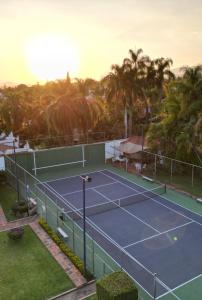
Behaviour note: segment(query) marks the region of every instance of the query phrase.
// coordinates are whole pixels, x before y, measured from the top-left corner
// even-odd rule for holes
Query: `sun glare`
[[[39,80],[45,81],[50,80],[61,79],[65,77],[67,72],[69,72],[71,77],[75,77],[78,70],[78,56],[74,45],[65,38],[61,37],[49,36],[41,36],[31,39],[26,46],[26,55],[29,68],[34,76]]]

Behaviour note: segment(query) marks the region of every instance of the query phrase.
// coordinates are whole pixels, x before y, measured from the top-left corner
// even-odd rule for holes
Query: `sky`
[[[65,78],[66,72],[70,71],[70,76],[82,78],[91,77],[99,80],[109,72],[112,64],[121,64],[124,58],[128,56],[128,50],[142,48],[145,55],[149,55],[151,58],[164,57],[172,58],[174,63],[173,67],[176,68],[185,65],[194,65],[202,63],[202,0],[138,0],[27,0],[0,0],[0,81],[32,84],[45,80]]]

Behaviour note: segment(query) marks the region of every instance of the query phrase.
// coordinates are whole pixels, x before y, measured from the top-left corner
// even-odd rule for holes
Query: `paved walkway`
[[[34,222],[30,223],[30,226],[35,233],[45,246],[64,270],[71,280],[72,280],[76,287],[79,287],[83,285],[86,281],[85,279],[78,270],[68,258],[60,249],[38,223],[38,219],[37,218]]]
[[[96,293],[96,286],[95,281],[94,281],[76,289],[73,289],[67,292],[57,296],[50,299],[48,300],[81,300],[86,298],[87,297],[91,296],[91,295]]]
[[[6,222],[5,224],[5,222],[0,224],[0,232],[10,230],[8,229],[16,228],[20,226],[28,225],[34,221],[35,219],[36,221],[36,216],[31,216],[33,217],[29,217],[25,218],[10,222]],[[1,220],[1,216],[0,218]]]
[[[2,207],[0,205],[0,228],[3,226],[7,225],[7,220],[3,211]]]

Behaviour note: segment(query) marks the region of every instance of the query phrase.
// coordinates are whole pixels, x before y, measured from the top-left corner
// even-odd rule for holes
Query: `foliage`
[[[24,140],[28,139],[36,139],[42,136],[61,135],[72,135],[74,128],[78,128],[82,133],[89,129],[93,129],[98,121],[99,117],[102,112],[102,102],[99,96],[99,83],[91,79],[87,79],[84,81],[78,81],[72,82],[69,80],[60,80],[53,82],[49,82],[43,85],[38,84],[33,86],[19,85],[16,87],[3,88],[1,92],[3,96],[0,102],[0,127],[7,132],[12,130],[15,134],[19,134]],[[96,91],[96,96],[93,92]]]
[[[140,123],[145,122],[147,123],[152,116],[153,111],[156,112],[154,108],[156,106],[159,110],[161,102],[164,96],[164,83],[175,77],[170,70],[170,66],[172,63],[172,59],[157,58],[159,59],[152,60],[147,56],[142,56],[142,49],[138,49],[136,52],[130,49],[129,49],[130,58],[125,58],[121,66],[117,65],[112,65],[111,70],[112,70],[102,81],[106,90],[106,98],[110,101],[115,100],[117,105],[123,109],[125,115],[124,120],[126,128],[126,134],[132,135],[133,119],[135,116],[136,122]]]
[[[24,213],[28,212],[28,206],[27,202],[23,201],[18,201],[20,202],[15,202],[12,206],[11,208],[13,212],[13,213],[16,217],[19,213],[19,215],[23,215]]]
[[[102,278],[96,282],[96,284],[97,296],[98,300],[137,300],[138,298],[138,291],[133,281],[132,280],[127,274],[122,271],[118,271],[110,274]]]
[[[92,275],[88,270],[85,275],[84,270],[84,265],[81,259],[72,252],[72,251],[60,238],[51,228],[42,218],[39,221],[39,223],[42,227],[54,241],[59,247],[61,250],[72,262],[86,278],[88,280],[92,279],[93,277]]]
[[[12,240],[20,240],[23,236],[24,232],[24,228],[22,227],[17,227],[19,228],[14,228],[9,230],[8,235],[8,237]]]
[[[0,171],[0,182],[6,182],[6,172],[4,171]]]
[[[148,140],[152,149],[159,150],[167,155],[169,155],[178,159],[202,165],[202,161],[200,157],[202,153],[200,150],[202,147],[201,125],[202,103],[202,67],[198,67],[192,68],[186,68],[183,78],[179,78],[168,85],[166,97],[164,101],[164,106],[161,112],[162,120],[155,124],[151,124],[148,134]]]
[[[17,193],[16,192],[12,187],[7,184],[0,184],[0,204],[3,209],[5,215],[7,220],[10,221],[12,221],[18,218],[18,217],[13,214],[11,209],[12,205],[16,202]]]

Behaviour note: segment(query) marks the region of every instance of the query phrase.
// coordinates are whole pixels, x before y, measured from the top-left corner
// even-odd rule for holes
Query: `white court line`
[[[159,233],[160,233],[159,231],[147,223],[140,219],[139,218],[128,211],[114,202],[109,198],[105,196],[105,195],[100,192],[99,192],[94,189],[92,189],[96,191],[95,192],[99,194],[107,200],[109,201],[109,203],[113,202],[117,207],[118,208],[122,209],[124,211],[130,215],[134,218],[138,220],[145,225],[149,227],[155,231]],[[113,201],[117,201],[119,200],[115,200]],[[124,248],[123,246],[122,248]]]
[[[112,182],[110,183],[104,184],[93,187],[87,188],[85,188],[86,191],[89,190],[99,187],[102,187],[115,184],[117,182]],[[80,190],[76,190],[76,191],[63,194],[60,195],[64,196],[69,195],[76,193],[81,192],[84,190],[82,189]]]
[[[131,258],[134,263],[138,263],[136,264],[141,267],[152,276],[154,276],[154,274],[146,267],[139,261],[128,252],[126,251],[128,250],[123,249],[123,247],[112,239],[109,235],[98,226],[91,220],[87,217],[86,217],[89,224],[98,230],[99,234],[103,235],[109,242],[116,246],[119,250],[120,251],[124,253]],[[59,199],[62,200],[63,203],[71,206],[76,210],[76,208],[64,198],[55,190],[47,184],[46,184],[56,195],[58,194]],[[152,295],[143,287],[139,283],[137,279],[134,278],[129,274],[130,277],[137,281],[140,286],[141,286],[144,291],[152,297]],[[115,259],[114,259],[117,264],[119,264]],[[103,249],[101,245],[99,245],[102,249]],[[65,202],[67,201],[68,203]],[[93,238],[92,236],[91,238]]]
[[[159,196],[172,204],[180,207],[184,209],[185,210],[189,211],[190,213],[195,214],[202,218],[202,215],[196,212],[191,210],[188,208],[184,207],[181,205],[167,198],[162,195],[159,195]],[[147,190],[146,188],[129,179],[126,179],[124,176],[117,174],[114,172],[110,170],[105,169],[100,171],[101,172],[102,172],[106,171],[115,175],[121,178],[123,178],[123,179],[132,183],[135,185],[144,189]],[[202,226],[202,223],[200,223],[197,221],[193,219],[186,216],[185,217],[187,218],[191,220],[192,220],[198,224]],[[176,211],[177,213],[182,215],[183,217],[184,215],[177,211]],[[160,202],[156,201],[157,202],[162,205],[164,206],[166,206],[160,203]],[[174,211],[175,211],[174,209],[167,207],[170,209]],[[104,173],[107,177],[109,175],[107,175]],[[111,177],[110,174],[109,177]]]
[[[126,251],[128,250],[123,249],[123,247],[114,240],[104,231],[98,226],[89,218],[86,215],[87,222],[91,224],[91,226],[94,226],[94,228],[97,228],[98,232],[102,234],[109,242],[116,246],[119,250],[127,255],[136,263],[149,273],[149,274],[153,276],[154,274],[146,267],[134,257],[128,252]],[[57,195],[58,194],[59,199],[63,201],[61,202],[65,202],[63,203],[70,206],[76,210],[77,210],[75,206],[70,203],[64,198],[55,190],[47,184],[47,187],[49,187],[51,191]],[[82,214],[79,215],[82,217]],[[69,203],[66,203],[67,202]]]
[[[107,203],[110,201],[111,202],[123,200],[125,199],[125,200],[129,198],[130,197],[136,196],[138,195],[142,195],[142,192],[137,191],[137,192],[133,194],[129,194],[128,196],[124,196],[119,198],[113,199],[108,200]],[[120,183],[118,182],[113,182],[111,183],[110,183],[102,185],[89,188],[84,189],[87,190],[94,190],[97,192],[99,192],[95,189],[99,188],[97,187],[112,185],[116,183]],[[83,191],[84,190],[80,190],[72,192],[65,194],[59,194],[62,196],[69,195]],[[95,206],[101,205],[98,203],[94,204],[96,205],[86,206],[86,208],[96,207]],[[105,197],[104,194],[103,197]],[[130,205],[132,204],[127,204]],[[66,200],[68,200],[67,198]],[[103,204],[102,202],[101,204]]]
[[[160,233],[161,234],[157,234],[141,240],[134,243],[129,244],[123,247],[125,249],[131,246],[133,246],[148,240],[151,239],[152,239],[161,235],[168,233],[172,231],[188,225],[192,223],[196,223],[193,221],[191,221],[182,225],[180,225],[176,227]]]
[[[144,196],[151,200],[160,205],[167,208],[168,209],[176,213],[177,214],[182,216],[187,219],[191,221],[193,221],[199,224],[200,225],[202,225],[198,222],[190,218],[179,212],[174,209],[173,209],[166,205],[161,203],[161,202],[158,201],[153,198],[150,197],[146,195]],[[161,197],[169,201],[169,200],[163,197],[162,194],[158,195],[158,194],[155,196],[160,197]],[[109,175],[104,174],[110,178],[114,178]],[[128,185],[122,182],[123,186],[124,184],[127,188],[128,186]],[[129,180],[128,181],[134,184],[137,184]],[[149,192],[150,190],[145,189],[145,193],[147,191]],[[121,176],[120,177],[126,180],[126,181],[128,180]],[[136,189],[131,187],[133,190],[137,191]],[[121,183],[121,181],[120,181],[116,179],[118,181]],[[120,175],[115,174],[118,176]],[[103,172],[102,170],[101,172]]]
[[[126,251],[109,236],[105,232],[104,233],[100,227],[95,224],[90,220],[89,220],[94,226],[98,228],[98,231],[103,232],[104,236],[106,236],[107,239],[114,244],[119,246],[120,250],[124,251],[131,259],[139,265],[141,266],[147,271],[152,274],[150,270],[148,269],[143,265],[136,259],[132,256]],[[114,173],[116,176],[121,177],[130,182],[137,185],[144,189],[146,188],[135,183],[130,180],[126,179],[123,177],[113,172],[110,173]],[[167,207],[169,209],[174,211],[178,214],[180,213],[164,205],[163,206]],[[115,180],[113,177],[109,176],[104,173],[102,174],[109,177],[111,177],[111,179]],[[100,172],[105,171],[105,170],[101,170],[103,171],[95,171],[90,173],[93,173]],[[145,291],[150,295],[148,291],[147,291],[140,285],[143,289]],[[193,220],[183,215],[181,215],[188,219]],[[161,205],[162,204],[157,201],[154,201]],[[65,200],[67,199],[65,199],[62,201],[66,204]],[[80,176],[78,175],[74,175],[76,176],[71,176],[73,177]],[[138,192],[138,193],[140,192],[134,189],[132,189]],[[202,225],[201,224],[195,221],[197,223],[200,225]],[[123,184],[123,183],[119,181],[116,182],[119,182]],[[119,263],[115,260],[118,265]],[[52,188],[48,185],[47,183],[48,187]],[[168,202],[169,200],[165,198]],[[165,197],[159,196],[163,198]],[[136,278],[135,280],[138,282]],[[107,170],[106,170],[106,171],[111,172]],[[54,189],[53,190],[57,193]],[[200,216],[202,215],[197,214]],[[171,202],[171,203],[175,204],[172,202]],[[190,211],[190,212],[194,213],[191,211]],[[127,184],[126,186],[128,187]],[[61,196],[60,193],[59,195]],[[158,296],[161,297],[163,296]],[[67,176],[66,178],[68,178]],[[52,181],[54,181],[53,179]],[[178,206],[180,206],[179,204]],[[162,286],[163,288],[163,285]]]
[[[104,173],[102,173],[102,172],[106,170],[107,169],[102,169],[104,170],[99,170],[95,171],[82,173],[75,175],[70,176],[62,177],[56,179],[52,179],[47,181],[43,181],[43,183],[48,183],[56,181],[58,181],[70,178],[79,177],[86,174],[100,173],[101,171],[101,173],[107,177]]]
[[[157,297],[157,299],[159,299],[168,294],[171,292],[175,291],[180,288],[199,278],[202,277],[202,274],[197,275],[196,277],[194,277],[191,279],[181,284],[167,292]]]
[[[173,291],[172,293],[172,289],[161,280],[157,277],[156,278],[156,283],[159,283],[163,288],[164,286],[164,290],[165,289],[169,292],[165,292],[171,294],[173,297],[174,295],[174,298],[178,300],[183,300],[177,296]]]

